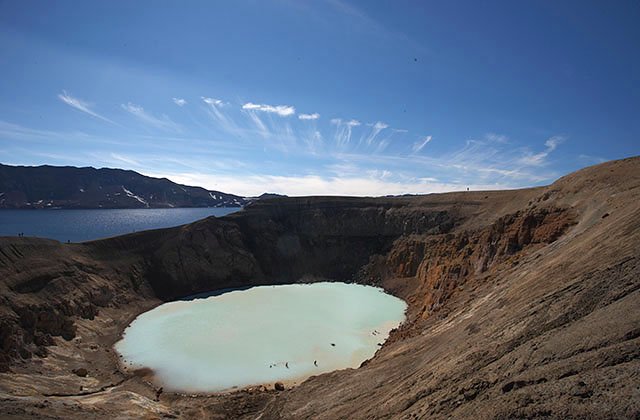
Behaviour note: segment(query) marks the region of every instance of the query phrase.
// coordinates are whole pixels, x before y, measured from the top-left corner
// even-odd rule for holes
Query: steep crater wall
[[[55,335],[68,340],[75,337],[74,317],[92,319],[102,307],[120,307],[138,302],[167,301],[202,292],[223,288],[327,279],[350,281],[371,256],[386,253],[397,238],[407,234],[432,234],[448,232],[460,221],[460,215],[441,209],[410,209],[407,200],[393,199],[306,198],[262,201],[241,212],[222,219],[210,218],[180,227],[149,231],[81,244],[61,244],[53,241],[28,238],[4,239],[0,242],[0,273],[6,280],[0,284],[0,297],[4,300],[0,317],[0,369],[7,370],[13,360],[47,355],[46,347],[53,344]],[[149,307],[141,303],[138,308]]]
[[[1,284],[4,303],[0,319],[3,325],[1,367],[6,370],[12,360],[44,355],[54,336],[71,339],[75,336],[74,317],[92,319],[102,307],[119,307],[138,302],[168,301],[194,294],[224,288],[323,280],[353,281],[381,286],[409,302],[412,316],[425,315],[440,305],[467,279],[482,272],[532,243],[548,243],[558,237],[570,223],[563,209],[534,210],[510,214],[479,230],[456,232],[455,228],[474,214],[478,205],[473,202],[457,206],[416,203],[416,199],[362,199],[321,197],[265,200],[225,218],[210,218],[180,227],[142,232],[83,244],[67,245],[52,241],[27,239],[16,242],[5,241],[0,248],[0,273],[8,280]],[[404,289],[393,288],[397,278],[411,278]],[[149,304],[139,303],[140,311]]]
[[[402,337],[417,332],[408,332],[416,325],[412,321],[426,318],[443,307],[449,298],[471,281],[479,281],[505,268],[517,266],[521,257],[531,250],[554,242],[576,223],[576,212],[571,209],[552,207],[540,208],[532,207],[499,218],[489,226],[476,230],[434,235],[414,235],[404,236],[396,240],[388,253],[375,259],[358,273],[363,282],[381,283],[392,289],[399,283],[404,287],[398,292],[410,305],[410,321],[402,327]]]
[[[449,232],[460,220],[459,215],[449,211],[437,209],[417,209],[408,207],[406,202],[389,200],[378,204],[373,200],[332,199],[327,198],[322,200],[304,199],[274,200],[257,204],[246,209],[244,213],[229,217],[236,222],[245,236],[247,247],[256,258],[265,276],[274,282],[291,282],[304,278],[323,278],[335,280],[351,281],[360,267],[367,263],[371,256],[387,252],[395,239],[408,234],[432,234]]]

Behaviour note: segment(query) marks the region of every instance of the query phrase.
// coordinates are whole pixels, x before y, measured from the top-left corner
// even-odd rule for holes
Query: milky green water
[[[138,316],[125,331],[123,339],[115,345],[127,369],[146,368],[154,370],[157,379],[167,390],[191,392],[212,392],[228,390],[232,388],[271,383],[278,381],[299,382],[313,375],[340,369],[359,366],[363,361],[371,358],[388,336],[389,331],[404,321],[405,302],[374,287],[352,284],[323,282],[323,283],[256,287],[229,292],[216,296],[166,303]]]

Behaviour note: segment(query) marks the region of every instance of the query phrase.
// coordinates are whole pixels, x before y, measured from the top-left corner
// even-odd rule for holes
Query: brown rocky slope
[[[257,202],[241,212],[219,219],[210,218],[178,228],[150,231],[80,245],[26,238],[0,238],[0,370],[0,410],[6,418],[132,417],[289,418],[510,418],[514,417],[613,418],[640,416],[640,204],[640,157],[590,167],[562,178],[548,187],[511,191],[449,193],[414,197],[368,199],[335,197],[285,198]],[[111,347],[127,324],[137,314],[161,302],[208,290],[239,286],[321,280],[349,280],[378,285],[409,302],[408,320],[362,368],[314,376],[295,388],[281,392],[258,388],[217,395],[188,396],[164,393],[158,397],[147,373],[120,371]]]

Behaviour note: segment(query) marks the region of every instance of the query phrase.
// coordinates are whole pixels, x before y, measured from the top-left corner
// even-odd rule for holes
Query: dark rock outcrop
[[[72,372],[76,375],[80,377],[86,377],[88,374],[88,372],[86,368],[77,368],[72,370]]]

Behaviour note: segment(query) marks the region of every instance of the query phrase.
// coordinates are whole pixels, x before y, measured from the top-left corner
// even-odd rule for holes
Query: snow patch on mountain
[[[127,194],[128,197],[134,198],[147,207],[149,207],[149,205],[147,201],[140,197],[134,194],[129,190],[122,186],[123,191]]]

